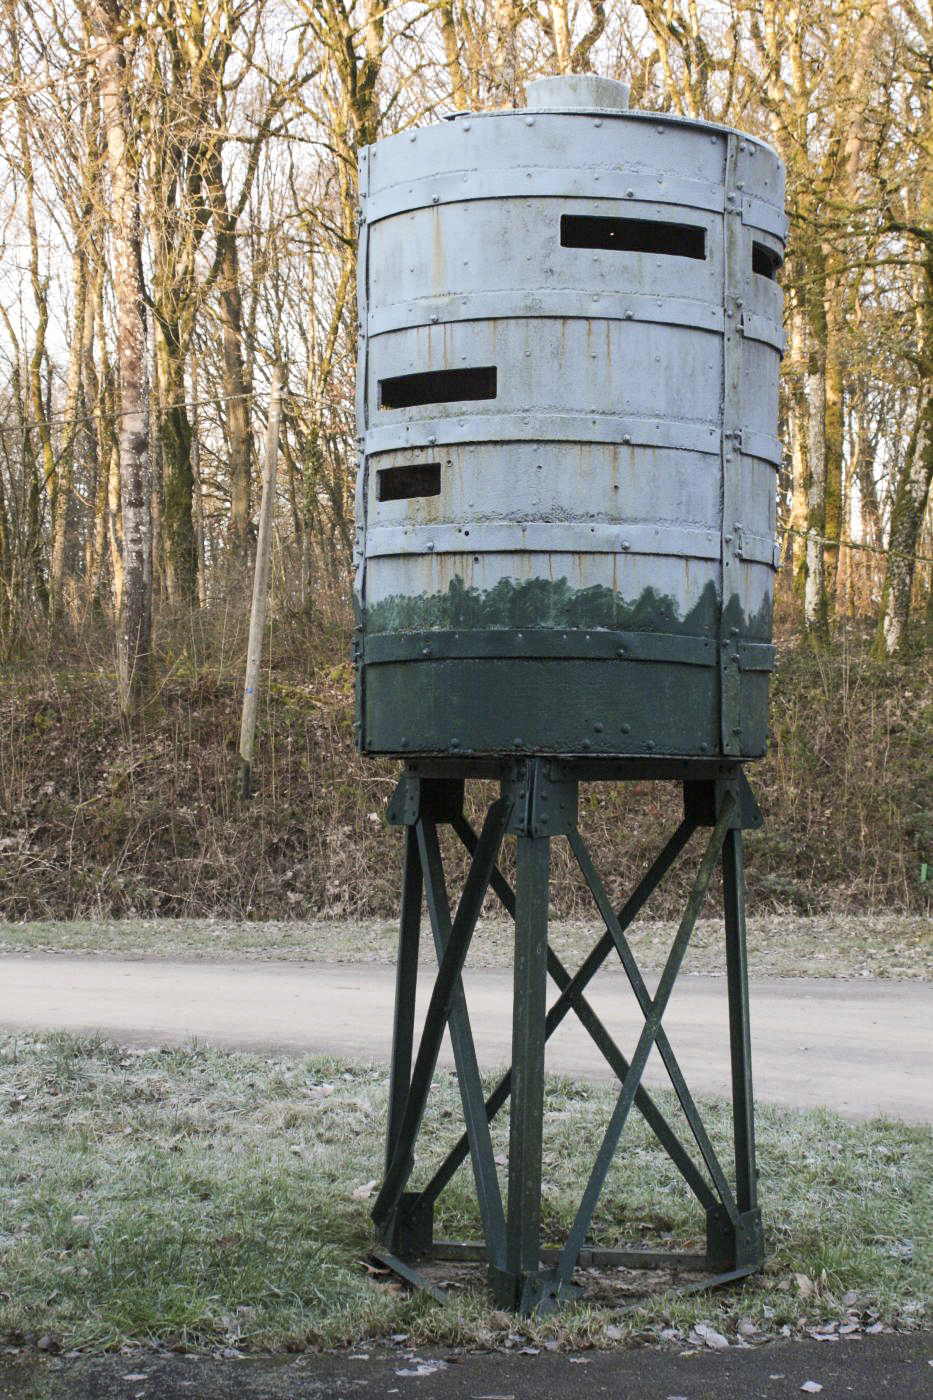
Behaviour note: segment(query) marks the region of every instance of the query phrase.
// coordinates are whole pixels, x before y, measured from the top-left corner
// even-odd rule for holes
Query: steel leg
[[[719,1266],[760,1265],[765,1257],[760,1213],[758,1209],[749,1009],[742,830],[735,829],[728,832],[723,851],[723,880],[732,1080],[733,1118],[737,1202],[739,1217],[731,1229],[721,1220],[714,1217],[708,1224],[708,1250]]]
[[[448,1026],[454,1055],[481,1219],[490,1262],[499,1267],[504,1261],[505,1219],[479,1068],[472,1033],[462,979],[458,979],[452,996]],[[450,940],[451,924],[443,868],[435,823],[424,821],[418,824],[419,848],[425,872],[428,905],[439,965]]]
[[[499,851],[511,808],[508,799],[500,799],[489,808],[473,863],[468,874],[451,932],[431,996],[395,1148],[371,1214],[377,1228],[385,1232],[397,1209],[414,1163],[414,1146],[420,1127],[454,991],[460,977],[474,929]]]
[[[517,836],[517,859],[513,1011],[512,1074],[505,1271],[491,1270],[492,1284],[500,1305],[523,1308],[526,1280],[540,1271],[540,1216],[547,966],[549,837]]]
[[[394,1155],[409,1088],[413,1048],[415,1007],[423,880],[415,827],[407,827],[405,831],[405,849],[397,967],[386,1152],[386,1170]]]

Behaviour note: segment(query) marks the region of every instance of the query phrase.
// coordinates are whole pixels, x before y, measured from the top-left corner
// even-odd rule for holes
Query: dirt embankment
[[[299,648],[273,660],[271,684],[265,683],[255,770],[257,795],[245,806],[236,799],[233,781],[239,720],[240,677],[234,671],[165,681],[134,733],[120,723],[110,678],[80,673],[8,676],[0,693],[0,917],[7,919],[147,916],[248,918],[389,917],[396,907],[401,837],[384,825],[384,803],[394,787],[397,764],[359,760],[352,746],[352,677],[348,665],[303,664]],[[764,831],[749,834],[747,849],[748,904],[753,912],[931,912],[933,896],[933,653],[909,666],[880,665],[850,650],[821,659],[786,644],[772,685],[771,752],[750,774],[767,819]],[[581,825],[612,897],[621,899],[680,817],[681,797],[676,784],[590,785],[581,796]],[[555,843],[552,896],[557,915],[591,918],[588,898],[563,842]],[[649,912],[668,917],[683,904],[687,868],[658,891]]]

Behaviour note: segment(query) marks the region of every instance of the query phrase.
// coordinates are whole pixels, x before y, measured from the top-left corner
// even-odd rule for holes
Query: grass
[[[95,953],[130,958],[151,956],[182,959],[270,959],[300,961],[393,963],[397,952],[397,926],[392,920],[234,921],[219,919],[157,919],[149,920],[45,921],[0,925],[0,953],[46,952]],[[902,914],[823,916],[762,916],[748,920],[750,969],[753,977],[870,977],[933,980],[933,919]],[[479,925],[471,947],[471,966],[511,966],[513,925],[487,918]],[[691,944],[688,970],[705,974],[725,974],[722,922],[707,918],[698,922]],[[676,928],[672,923],[641,921],[631,930],[631,943],[640,965],[648,971],[661,969]],[[560,957],[574,966],[580,963],[601,934],[602,927],[579,920],[556,920],[551,927],[551,942]],[[420,951],[423,963],[433,963],[430,939],[425,938]]]
[[[384,1071],[317,1058],[294,1062],[201,1049],[133,1053],[105,1043],[57,1036],[0,1039],[0,1172],[7,1186],[0,1205],[0,1342],[27,1347],[45,1336],[57,1348],[96,1351],[152,1342],[181,1349],[298,1350],[407,1332],[414,1343],[486,1344],[516,1327],[477,1293],[461,1294],[457,1307],[442,1309],[368,1272],[362,1262],[370,1237],[367,1201],[353,1194],[380,1175],[387,1083]],[[521,1335],[576,1346],[649,1339],[703,1320],[729,1335],[752,1322],[763,1336],[844,1316],[902,1326],[929,1323],[933,1292],[933,1133],[901,1123],[851,1123],[833,1115],[764,1108],[759,1115],[761,1183],[769,1260],[766,1271],[743,1288],[695,1298],[660,1297],[631,1312],[580,1304],[550,1319],[522,1322]],[[678,1176],[638,1122],[629,1124],[592,1231],[600,1242],[701,1244],[701,1222]],[[548,1088],[543,1202],[545,1231],[557,1240],[566,1230],[610,1107],[611,1093],[551,1079]],[[456,1134],[460,1107],[453,1078],[438,1074],[419,1157],[423,1169]],[[478,1228],[469,1180],[461,1171],[442,1199],[437,1233],[475,1238]],[[706,1104],[707,1122],[718,1145],[727,1136],[728,1118],[722,1105]],[[505,1149],[506,1122],[495,1123],[496,1152]]]

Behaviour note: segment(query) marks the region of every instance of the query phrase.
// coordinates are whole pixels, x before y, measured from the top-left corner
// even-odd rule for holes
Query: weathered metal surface
[[[783,342],[780,289],[775,280],[785,233],[782,166],[769,147],[722,127],[627,110],[612,85],[576,79],[535,90],[528,111],[472,114],[381,142],[361,156],[358,568],[359,743],[369,752],[757,756],[764,748],[775,541],[777,370]]]

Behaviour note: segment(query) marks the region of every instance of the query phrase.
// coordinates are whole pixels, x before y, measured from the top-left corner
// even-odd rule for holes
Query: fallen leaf
[[[377,1179],[373,1179],[355,1188],[352,1193],[352,1198],[356,1200],[364,1200],[369,1198],[374,1194],[377,1183]]]
[[[688,1339],[695,1344],[704,1344],[713,1349],[728,1349],[729,1343],[725,1336],[708,1324],[702,1322],[695,1325]]]
[[[528,1345],[520,1348],[517,1354],[524,1355],[530,1355],[535,1356],[539,1354],[540,1349],[536,1347]]]
[[[611,1341],[617,1341],[621,1340],[623,1333],[621,1328],[614,1324],[609,1324],[606,1328],[606,1336]]]
[[[823,1389],[823,1385],[812,1380],[808,1380],[802,1384],[800,1388],[802,1392],[813,1394],[821,1392]]]
[[[396,1369],[396,1375],[403,1377],[418,1377],[430,1375],[446,1368],[446,1363],[439,1361],[423,1361],[413,1357],[414,1367]]]
[[[121,1378],[128,1381],[141,1381],[148,1378],[148,1373],[128,1373]]]
[[[803,1298],[807,1298],[811,1297],[815,1294],[816,1290],[815,1284],[807,1275],[797,1272],[794,1276],[799,1295]]]

